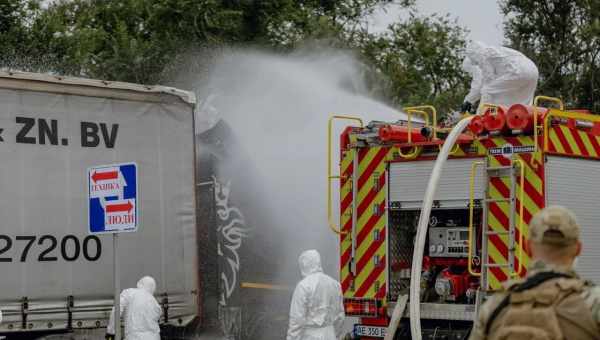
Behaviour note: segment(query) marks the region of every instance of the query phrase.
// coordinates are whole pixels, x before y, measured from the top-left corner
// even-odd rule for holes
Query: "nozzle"
[[[420,131],[421,135],[424,137],[428,139],[431,139],[433,136],[433,129],[430,127],[422,127]]]

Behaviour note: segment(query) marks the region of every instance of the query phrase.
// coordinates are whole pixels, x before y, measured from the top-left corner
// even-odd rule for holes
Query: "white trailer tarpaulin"
[[[112,263],[112,235],[91,235],[88,231],[87,169],[95,166],[128,162],[137,163],[139,232],[121,234],[119,242],[121,288],[134,287],[138,279],[147,274],[157,280],[157,299],[163,308],[163,321],[178,325],[187,324],[197,313],[196,228],[194,170],[194,133],[193,110],[195,100],[192,94],[174,89],[20,73],[0,73],[0,186],[2,190],[0,201],[0,216],[2,223],[0,234],[0,308],[4,315],[0,332],[50,329],[100,327],[105,326],[112,303],[113,292]]]

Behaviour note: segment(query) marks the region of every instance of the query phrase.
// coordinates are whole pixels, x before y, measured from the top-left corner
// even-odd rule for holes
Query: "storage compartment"
[[[600,266],[597,265],[600,258],[600,218],[600,202],[599,198],[600,188],[600,181],[597,176],[600,172],[600,162],[596,160],[581,159],[556,156],[549,156],[545,166],[546,174],[546,205],[562,205],[573,211],[581,228],[581,237],[583,244],[583,251],[577,262],[576,270],[583,278],[597,282],[600,281]]]

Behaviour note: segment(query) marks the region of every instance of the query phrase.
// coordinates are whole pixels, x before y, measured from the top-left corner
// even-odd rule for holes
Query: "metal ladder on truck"
[[[521,159],[511,158],[510,165],[502,166],[491,166],[489,160],[483,161],[477,161],[472,164],[470,179],[469,219],[468,270],[470,274],[480,278],[480,291],[487,292],[489,287],[488,268],[508,268],[510,278],[518,276],[523,272],[523,233],[519,232],[519,242],[516,238],[517,224],[522,232],[524,223],[523,218],[524,186],[525,164]],[[474,221],[474,208],[475,204],[474,193],[474,186],[477,170],[479,166],[484,166],[485,193],[482,202],[482,217],[480,271],[475,271],[474,264],[476,244]],[[488,217],[490,213],[490,205],[500,203],[509,204],[509,224],[507,230],[491,230],[488,221]],[[491,263],[489,254],[488,245],[491,236],[508,236],[508,248],[507,261],[503,263]],[[491,197],[490,181],[494,178],[509,178],[509,197]],[[519,177],[519,198],[520,204],[518,218],[516,213],[517,207],[517,177]],[[515,268],[515,256],[518,260],[518,268]],[[480,300],[478,297],[478,305]]]

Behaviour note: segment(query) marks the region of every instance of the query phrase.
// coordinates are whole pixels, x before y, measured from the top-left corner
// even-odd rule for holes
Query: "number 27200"
[[[37,256],[37,261],[42,262],[48,262],[59,261],[59,254],[61,259],[69,262],[76,261],[82,257],[88,261],[96,261],[101,257],[102,249],[102,245],[100,240],[97,236],[89,235],[81,240],[76,235],[66,235],[60,239],[53,235],[31,236],[17,236],[13,237],[5,235],[0,235],[0,262],[19,262],[35,261]],[[14,247],[17,251],[15,258],[7,256]],[[20,249],[20,257],[18,252]]]

